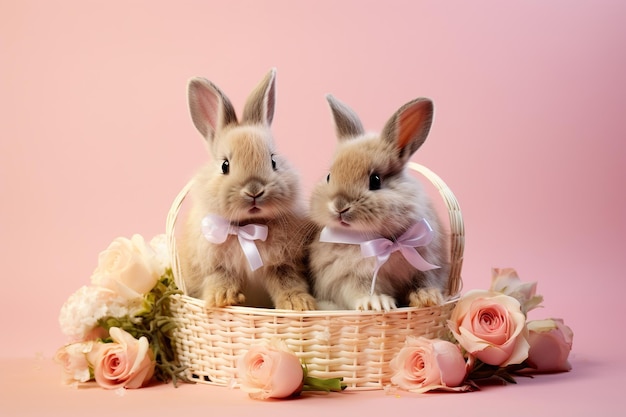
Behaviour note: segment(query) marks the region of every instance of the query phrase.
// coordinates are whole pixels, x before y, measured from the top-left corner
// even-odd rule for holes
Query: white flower
[[[87,354],[93,349],[94,341],[88,341],[69,344],[58,349],[54,356],[54,360],[63,367],[62,382],[68,386],[78,382],[84,383],[91,379],[90,368],[87,358]]]
[[[128,314],[128,301],[120,297],[112,290],[96,286],[83,286],[68,298],[60,310],[59,321],[62,332],[69,337],[71,341],[78,341],[88,339],[88,335],[95,330],[99,319],[108,316],[113,316],[120,317]]]
[[[107,249],[100,253],[98,259],[98,265],[91,278],[93,284],[110,289],[130,300],[136,299],[149,292],[154,286],[164,271],[154,250],[146,243],[141,235],[136,234],[130,239],[119,237],[112,242]]]

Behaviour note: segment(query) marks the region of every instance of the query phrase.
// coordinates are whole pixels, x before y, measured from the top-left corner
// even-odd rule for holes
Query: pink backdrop
[[[69,295],[88,281],[99,254],[115,237],[139,233],[148,238],[163,232],[170,201],[205,159],[203,141],[191,123],[186,104],[186,82],[191,76],[202,75],[219,84],[240,111],[247,94],[271,66],[278,67],[275,130],[278,146],[298,167],[307,193],[315,180],[325,177],[335,141],[325,94],[330,92],[356,109],[368,129],[377,130],[398,106],[417,96],[430,96],[436,104],[436,119],[429,139],[413,160],[429,166],[445,179],[460,200],[467,232],[463,278],[465,290],[489,287],[491,267],[515,267],[525,281],[539,281],[539,292],[545,296],[545,308],[531,312],[531,318],[563,317],[575,332],[573,361],[616,360],[623,364],[620,345],[597,341],[615,335],[625,290],[624,277],[618,263],[624,258],[626,157],[624,111],[626,60],[626,3],[618,1],[433,2],[403,1],[382,2],[198,1],[169,2],[11,1],[0,1],[0,170],[3,297],[0,321],[3,331],[0,357],[49,357],[65,340],[58,328],[58,310]]]

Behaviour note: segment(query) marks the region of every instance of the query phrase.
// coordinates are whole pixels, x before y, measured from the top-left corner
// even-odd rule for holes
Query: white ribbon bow
[[[378,272],[381,267],[389,258],[393,252],[400,251],[407,261],[418,270],[423,271],[439,268],[441,267],[428,263],[414,248],[428,245],[432,241],[434,233],[430,225],[426,219],[423,219],[415,223],[402,235],[398,239],[394,241],[381,237],[368,240],[368,236],[357,232],[353,232],[342,229],[335,229],[326,227],[321,231],[320,242],[351,244],[359,244],[361,248],[361,253],[363,257],[367,257],[376,256],[376,263],[373,276],[370,295],[374,293],[375,285]]]
[[[218,244],[222,243],[227,239],[228,235],[236,235],[252,271],[254,271],[264,265],[254,240],[260,240],[265,241],[268,234],[268,228],[266,225],[254,224],[250,224],[243,226],[232,225],[229,221],[217,215],[209,214],[202,219],[202,232],[205,238],[210,242]]]

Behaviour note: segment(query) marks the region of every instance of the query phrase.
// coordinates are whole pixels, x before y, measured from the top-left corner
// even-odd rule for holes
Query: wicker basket
[[[225,386],[233,384],[237,359],[253,344],[274,339],[282,340],[307,365],[310,375],[321,378],[342,378],[348,389],[381,389],[388,385],[392,374],[388,364],[403,345],[407,335],[435,338],[445,336],[448,332],[446,324],[461,289],[461,271],[464,243],[464,229],[460,208],[454,195],[442,180],[428,168],[411,162],[410,167],[428,179],[439,192],[448,209],[451,241],[451,267],[448,291],[451,300],[441,306],[425,308],[401,308],[388,312],[355,311],[345,310],[296,312],[288,310],[267,309],[235,306],[205,310],[203,301],[184,295],[173,296],[172,313],[178,324],[174,337],[177,358],[187,369],[187,378],[202,383]],[[174,201],[167,220],[166,228],[169,239],[174,273],[177,285],[184,291],[185,283],[180,273],[175,246],[174,227],[179,210],[190,187],[188,183]]]

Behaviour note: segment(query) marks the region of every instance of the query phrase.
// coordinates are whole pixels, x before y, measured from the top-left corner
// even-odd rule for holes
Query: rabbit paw
[[[420,289],[414,292],[409,295],[409,306],[412,307],[418,307],[418,308],[435,306],[443,304],[444,301],[443,296],[440,290],[436,288],[429,288],[425,289]]]
[[[288,293],[281,295],[279,298],[278,296],[275,304],[277,309],[282,309],[299,311],[316,310],[316,303],[314,298],[310,294],[306,293]]]
[[[365,296],[357,299],[355,303],[355,309],[358,310],[388,311],[396,308],[396,303],[394,298],[390,296],[383,294],[376,294],[369,296]]]
[[[206,308],[221,307],[242,304],[245,302],[245,296],[238,288],[228,287],[220,287],[218,288],[208,288],[204,290],[203,297]]]

